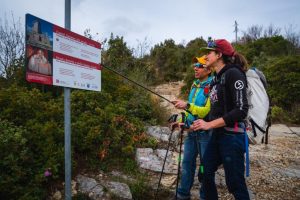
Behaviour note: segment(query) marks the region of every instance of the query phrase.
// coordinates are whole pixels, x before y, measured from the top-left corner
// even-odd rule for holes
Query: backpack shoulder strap
[[[227,106],[226,94],[225,89],[226,91],[225,86],[225,78],[226,72],[224,72],[221,76],[220,80],[220,84],[222,89],[224,104],[224,114],[227,113],[227,109],[228,111]]]
[[[263,85],[266,90],[267,86],[267,81],[265,76],[262,71],[261,71],[255,67],[251,67],[253,68],[250,68],[250,70],[253,70],[258,76],[263,84]]]

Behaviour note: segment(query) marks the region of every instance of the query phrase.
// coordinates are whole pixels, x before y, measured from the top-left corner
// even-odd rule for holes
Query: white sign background
[[[75,88],[88,90],[101,91],[101,70],[99,62],[100,62],[100,44],[96,42],[84,37],[68,31],[62,28],[55,26],[53,34],[53,51],[58,53],[54,53],[53,58],[53,85],[61,86],[66,87]]]

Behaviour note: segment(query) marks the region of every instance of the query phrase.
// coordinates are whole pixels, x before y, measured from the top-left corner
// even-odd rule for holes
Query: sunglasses
[[[203,65],[199,63],[195,63],[194,62],[193,67],[200,68],[204,68],[204,65]]]

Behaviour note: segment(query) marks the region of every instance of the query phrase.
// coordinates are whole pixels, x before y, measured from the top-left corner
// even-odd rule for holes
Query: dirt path
[[[278,131],[282,127],[288,128],[284,125],[273,125],[270,131],[269,145],[258,145],[250,146],[250,176],[247,180],[247,184],[252,194],[252,199],[260,200],[264,199],[268,200],[279,199],[288,199],[293,200],[300,199],[300,137],[299,128],[295,128],[298,130],[298,134],[295,133]],[[227,191],[225,185],[220,188],[222,199],[234,199]]]
[[[180,94],[180,90],[183,85],[184,85],[183,81],[180,81],[176,82],[172,82],[160,85],[156,87],[152,88],[153,90],[167,99],[171,101],[179,98]],[[169,113],[170,114],[178,113],[182,111],[177,109],[173,105],[166,101],[162,99],[160,99],[160,103],[162,107],[166,108],[166,109]]]

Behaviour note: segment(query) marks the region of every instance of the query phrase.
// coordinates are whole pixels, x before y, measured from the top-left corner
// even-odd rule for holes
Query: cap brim
[[[200,56],[202,57],[195,57],[193,58],[193,62],[196,63],[196,62],[201,64],[204,65],[206,64],[205,56]]]
[[[194,63],[198,62],[198,61],[197,57],[193,57],[192,62]]]
[[[201,47],[200,50],[200,52],[204,52],[215,51],[216,49],[215,48],[205,47]]]

